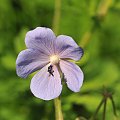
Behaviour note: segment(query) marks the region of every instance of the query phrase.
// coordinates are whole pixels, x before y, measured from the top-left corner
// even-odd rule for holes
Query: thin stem
[[[103,120],[105,120],[106,114],[106,108],[107,98],[104,99],[104,103],[103,114]]]
[[[57,36],[59,30],[59,26],[61,14],[61,0],[55,0],[55,7],[53,19],[53,27],[52,25],[53,30]],[[56,120],[63,120],[63,116],[61,108],[61,101],[60,96],[55,99],[54,100],[55,112],[55,116]]]
[[[92,36],[94,33],[96,29],[95,24],[94,22],[93,25],[90,30],[85,33],[82,38],[80,43],[78,44],[83,48],[85,48],[90,41]]]
[[[97,13],[98,17],[103,17],[107,14],[108,10],[110,7],[113,1],[111,0],[103,0],[99,3],[101,4],[99,5]]]
[[[99,111],[101,107],[104,102],[104,98],[103,98],[97,108],[94,115],[93,114],[92,120],[95,120],[96,118],[96,116]]]
[[[61,101],[59,96],[58,98],[54,99],[55,112],[55,116],[56,120],[63,120],[63,117],[61,107]]]
[[[114,101],[112,96],[111,95],[110,99],[112,103],[113,108],[113,112],[116,117],[117,115],[115,105]]]
[[[95,15],[96,16],[91,16],[95,18],[92,20],[94,20],[92,25],[89,31],[86,32],[83,36],[79,44],[82,48],[85,48],[87,46],[91,39],[94,33],[97,29],[97,27],[102,21],[105,17],[111,5],[112,1],[113,0],[101,0],[99,5],[96,11],[97,11]]]
[[[61,0],[55,0],[55,7],[53,19],[53,27],[52,25],[53,31],[57,34],[58,34],[59,26],[60,19],[61,13]]]

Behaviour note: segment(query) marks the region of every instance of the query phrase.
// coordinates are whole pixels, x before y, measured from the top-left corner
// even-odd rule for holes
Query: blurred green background
[[[113,92],[113,98],[115,103],[116,109],[118,115],[117,120],[120,120],[120,0],[62,0],[60,10],[61,13],[59,26],[59,30],[58,34],[64,34],[72,36],[77,43],[84,48],[85,53],[81,61],[77,63],[81,68],[84,72],[85,76],[84,83],[79,93],[73,93],[64,85],[62,93],[62,107],[65,120],[80,120],[76,117],[83,116],[89,118],[94,114],[103,96],[101,94],[104,86],[111,92]],[[20,51],[26,48],[25,45],[24,40],[26,32],[39,26],[43,26],[52,28],[55,8],[55,0],[0,0],[0,120],[54,120],[54,107],[53,100],[49,101],[45,101],[35,98],[30,91],[29,85],[31,79],[33,75],[29,76],[26,80],[19,78],[16,74],[15,62],[17,56]],[[112,105],[110,99],[107,102],[106,116],[106,120],[114,120],[115,118],[113,111]],[[102,120],[103,108],[102,106],[97,116],[96,120]]]

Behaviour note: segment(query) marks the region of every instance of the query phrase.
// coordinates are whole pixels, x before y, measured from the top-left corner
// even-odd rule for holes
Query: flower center
[[[60,59],[58,55],[54,55],[50,56],[50,63],[54,65],[54,64],[58,64]]]

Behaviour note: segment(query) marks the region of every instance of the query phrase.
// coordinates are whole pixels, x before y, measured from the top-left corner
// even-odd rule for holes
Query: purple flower
[[[57,38],[51,29],[42,27],[38,27],[35,29],[30,31],[26,34],[25,43],[27,47],[27,49],[20,52],[18,56],[16,61],[16,65],[17,75],[23,78],[25,78],[30,74],[38,70],[40,70],[34,76],[31,81],[30,88],[32,92],[35,96],[44,100],[50,100],[55,98],[59,96],[62,90],[61,77],[61,73],[65,74],[64,75],[64,78],[66,81],[68,88],[73,91],[76,92],[80,91],[83,81],[83,77],[84,77],[83,73],[79,67],[75,64],[69,61],[71,59],[76,61],[80,59],[81,58],[83,54],[83,50],[79,47],[71,37],[63,35],[59,35]]]

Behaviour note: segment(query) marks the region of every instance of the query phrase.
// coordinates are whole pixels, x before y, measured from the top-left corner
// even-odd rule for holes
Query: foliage
[[[102,20],[98,20],[94,19],[96,15],[99,5],[101,1],[99,0],[62,0],[61,10],[61,14],[59,30],[59,34],[66,34],[71,36],[75,39],[78,44],[82,42],[86,33],[91,38],[84,48],[85,53],[81,61],[77,63],[83,70],[85,75],[84,83],[80,93],[74,93],[68,90],[64,83],[64,88],[62,94],[62,104],[64,116],[65,120],[75,120],[76,117],[83,116],[89,118],[94,114],[97,107],[102,98],[101,94],[103,86],[107,87],[111,91],[114,93],[113,96],[115,103],[118,115],[118,120],[120,117],[120,78],[120,17],[120,1],[114,0],[111,4],[109,9]],[[29,87],[30,81],[32,74],[27,80],[20,79],[16,74],[15,66],[15,62],[17,55],[21,50],[25,49],[24,38],[27,31],[34,28],[38,26],[52,27],[52,24],[54,12],[54,0],[36,0],[32,1],[22,0],[1,0],[0,3],[0,64],[1,62],[0,69],[0,120],[53,120],[54,116],[53,101],[43,101],[34,97],[31,93]],[[113,120],[114,118],[112,106],[109,100],[107,106],[107,113],[106,120]],[[98,120],[101,120],[102,112],[102,108],[98,115]]]

